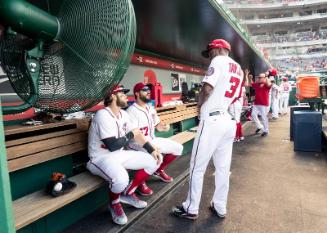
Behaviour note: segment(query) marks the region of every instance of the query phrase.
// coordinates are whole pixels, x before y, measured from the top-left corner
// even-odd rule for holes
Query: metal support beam
[[[15,233],[14,217],[13,214],[12,201],[10,185],[9,176],[7,165],[6,147],[5,145],[4,134],[3,121],[1,105],[1,99],[0,102],[0,233]]]

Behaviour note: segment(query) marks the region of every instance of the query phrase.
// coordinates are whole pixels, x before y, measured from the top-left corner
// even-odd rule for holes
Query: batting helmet
[[[203,57],[208,58],[209,58],[209,52],[211,49],[222,48],[226,49],[230,51],[231,51],[231,47],[229,43],[226,40],[222,39],[216,39],[214,40],[207,45],[207,49],[203,51],[201,52],[203,53],[201,53]]]

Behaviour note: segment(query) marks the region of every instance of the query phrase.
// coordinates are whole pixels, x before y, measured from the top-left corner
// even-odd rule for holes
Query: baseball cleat
[[[135,193],[134,193],[130,195],[122,195],[120,196],[120,200],[121,202],[132,206],[136,208],[141,209],[145,208],[147,206],[147,202],[141,200],[137,197]]]
[[[255,134],[258,134],[261,130],[261,128],[257,128],[255,131]]]
[[[238,140],[243,141],[246,139],[244,137],[239,137],[241,138]]]
[[[167,183],[169,183],[173,181],[173,177],[172,177],[167,174],[166,174],[164,170],[161,170],[156,172],[152,175],[158,178]]]
[[[124,225],[126,224],[128,220],[126,215],[120,203],[116,203],[118,204],[110,205],[109,206],[109,210],[111,214],[113,220],[116,224],[120,225]]]
[[[153,190],[147,186],[148,185],[144,182],[142,183],[138,186],[137,191],[140,195],[145,196],[149,196],[153,194]]]
[[[218,216],[219,218],[224,219],[226,216],[226,214],[219,213],[215,208],[213,203],[211,203],[210,206],[210,210]]]
[[[172,212],[174,216],[188,219],[192,220],[196,220],[198,217],[198,215],[196,214],[191,214],[185,211],[183,207],[181,206],[175,206],[172,208]]]
[[[262,137],[267,136],[268,136],[268,132],[263,132],[261,135]]]

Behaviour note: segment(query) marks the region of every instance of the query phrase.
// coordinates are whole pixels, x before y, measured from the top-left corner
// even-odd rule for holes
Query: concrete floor
[[[326,155],[323,153],[293,152],[293,143],[289,141],[289,117],[285,116],[274,122],[270,122],[270,135],[264,138],[253,134],[255,128],[251,122],[245,133],[247,139],[243,142],[235,144],[234,148],[230,189],[227,218],[222,221],[212,214],[208,208],[214,189],[213,165],[211,163],[207,170],[203,193],[199,218],[195,221],[180,219],[171,216],[170,211],[173,205],[181,203],[186,197],[188,186],[186,181],[173,192],[166,196],[159,206],[154,208],[127,229],[128,233],[150,232],[181,233],[201,232],[212,233],[228,232],[232,233],[275,232],[327,233],[327,168]]]
[[[233,156],[231,180],[228,208],[228,217],[222,221],[210,212],[209,205],[214,189],[213,164],[209,165],[206,175],[199,218],[195,221],[175,218],[170,213],[172,206],[180,203],[186,198],[188,187],[187,179],[181,179],[181,182],[174,191],[170,192],[162,198],[159,194],[163,189],[167,189],[167,185],[152,179],[149,183],[155,191],[155,195],[146,199],[153,207],[144,212],[125,206],[125,210],[130,220],[135,217],[136,221],[131,221],[131,225],[123,228],[112,223],[110,216],[105,207],[80,221],[67,229],[63,233],[110,233],[114,232],[143,233],[190,233],[194,232],[203,233],[278,233],[290,232],[309,233],[327,233],[327,159],[324,153],[293,152],[293,142],[289,142],[289,117],[285,116],[276,121],[270,123],[270,135],[264,138],[253,134],[255,128],[252,123],[248,123],[245,132],[246,138],[244,142],[235,144]],[[185,156],[171,165],[168,172],[176,177],[181,177],[183,173],[188,167],[189,156]]]

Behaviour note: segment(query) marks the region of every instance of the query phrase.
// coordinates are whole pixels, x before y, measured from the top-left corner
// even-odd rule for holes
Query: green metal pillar
[[[0,19],[2,23],[6,26],[10,26],[13,30],[20,33],[33,38],[44,39],[48,39],[52,40],[58,36],[60,27],[58,19],[47,12],[42,10],[30,3],[26,1],[22,0],[0,0]]]
[[[7,165],[6,147],[5,145],[4,134],[3,121],[1,105],[1,99],[0,102],[0,232],[3,233],[16,233],[15,229],[13,213],[12,204],[11,192],[10,188],[9,175]]]

